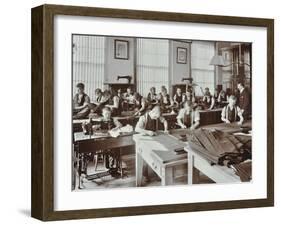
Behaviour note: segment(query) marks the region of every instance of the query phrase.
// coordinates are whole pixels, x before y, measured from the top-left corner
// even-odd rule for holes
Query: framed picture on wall
[[[128,60],[129,58],[129,42],[125,40],[114,40],[114,51],[115,55],[114,53],[115,59],[117,59]]]
[[[178,47],[177,50],[177,63],[180,64],[186,64],[187,62],[187,48]]]
[[[122,216],[270,206],[274,205],[274,37],[274,20],[267,19],[187,14],[53,5],[43,5],[32,9],[32,195],[31,216],[43,221]],[[238,70],[226,70],[227,62]],[[226,58],[225,49],[230,54]],[[262,94],[265,98],[257,99]]]

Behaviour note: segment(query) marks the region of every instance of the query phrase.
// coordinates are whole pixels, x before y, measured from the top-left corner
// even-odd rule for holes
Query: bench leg
[[[137,150],[136,157],[136,186],[141,186],[143,174],[143,165],[144,165],[142,156],[138,153],[138,152]]]
[[[198,184],[199,182],[199,170],[194,167],[194,156],[192,154],[188,153],[188,171],[187,175],[188,175],[187,181],[188,179],[188,184],[190,185],[194,184]]]
[[[162,186],[171,185],[173,184],[173,167],[166,167],[168,168],[163,168],[163,175],[161,179],[161,184]]]

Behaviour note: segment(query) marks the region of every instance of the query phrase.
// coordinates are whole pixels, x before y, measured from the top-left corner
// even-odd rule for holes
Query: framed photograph
[[[33,217],[44,221],[197,211],[274,206],[274,201],[274,23],[273,19],[233,17],[130,10],[51,5],[43,5],[32,9],[32,195],[31,212]]]
[[[128,41],[120,40],[115,40],[114,42],[115,58],[115,59],[119,59],[128,60],[129,58],[129,43]]]
[[[187,48],[178,47],[177,50],[177,63],[180,64],[186,64],[187,62]]]

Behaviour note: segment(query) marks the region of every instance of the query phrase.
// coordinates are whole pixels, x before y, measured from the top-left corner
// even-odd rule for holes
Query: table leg
[[[194,155],[192,155],[189,151],[188,153],[188,174],[187,172],[188,178],[187,177],[188,181],[189,186],[190,185],[199,183],[199,170],[194,167]]]
[[[164,186],[173,184],[173,167],[166,167],[168,168],[163,167],[162,169],[163,175],[161,179],[161,185]]]
[[[77,167],[78,171],[78,189],[82,189],[81,182],[82,179],[81,176],[83,168],[83,159],[82,154],[79,153],[78,156],[79,154],[78,165]]]
[[[119,151],[119,159],[120,171],[120,175],[122,179],[123,177],[123,173],[122,160],[122,148],[120,148]]]
[[[143,174],[143,166],[144,164],[143,159],[140,153],[138,152],[142,150],[135,149],[137,150],[136,155],[136,170],[135,168],[136,172],[136,186],[141,186]]]

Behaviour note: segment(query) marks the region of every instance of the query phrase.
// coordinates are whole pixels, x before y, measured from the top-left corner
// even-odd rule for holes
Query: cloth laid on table
[[[239,176],[242,182],[246,182],[251,180],[252,178],[252,162],[251,160],[247,160],[241,163],[232,165],[232,168],[234,168],[235,173]]]
[[[116,128],[112,129],[109,131],[108,131],[111,137],[115,137],[115,138],[121,135],[121,133],[132,133],[134,130],[132,126],[128,124],[125,126],[120,128]]]
[[[203,128],[196,130],[189,136],[189,145],[193,150],[198,152],[202,155],[213,164],[224,165],[230,167],[232,166],[237,167],[236,172],[240,176],[242,181],[250,178],[246,172],[245,174],[243,168],[245,167],[240,164],[252,158],[251,147],[251,138],[247,137],[239,136],[235,136],[231,134],[217,130],[201,129]],[[246,171],[249,172],[249,170]]]

